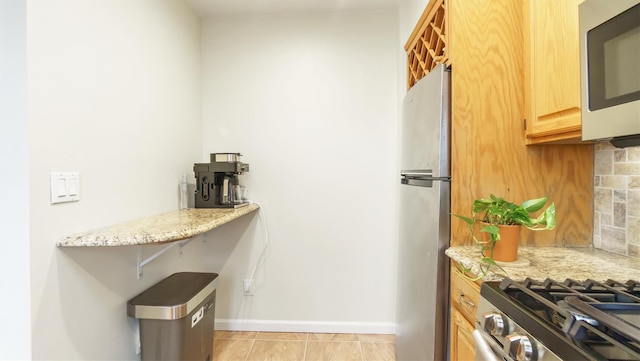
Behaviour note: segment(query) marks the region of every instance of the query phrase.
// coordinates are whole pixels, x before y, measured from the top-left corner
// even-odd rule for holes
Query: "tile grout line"
[[[250,355],[255,345],[256,338],[255,340],[255,338],[251,340],[252,343],[250,348],[245,357],[245,360],[243,361],[248,361]]]
[[[309,333],[307,333],[305,342],[305,346],[303,356],[303,361],[306,361],[306,357],[307,353],[309,338]]]
[[[364,352],[362,345],[361,335],[359,334],[357,334],[358,338],[358,345],[360,350],[361,356],[361,361],[365,361]]]

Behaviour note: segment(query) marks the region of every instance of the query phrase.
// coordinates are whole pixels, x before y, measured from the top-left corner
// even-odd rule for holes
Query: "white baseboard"
[[[370,334],[395,334],[395,323],[387,322],[355,322],[293,321],[271,320],[237,319],[215,319],[215,330],[244,331],[284,332],[302,332],[325,333],[347,333]]]

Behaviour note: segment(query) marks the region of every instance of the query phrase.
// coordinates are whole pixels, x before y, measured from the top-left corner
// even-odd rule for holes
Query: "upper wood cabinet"
[[[491,193],[519,202],[544,195],[556,204],[557,227],[553,231],[541,232],[523,231],[521,241],[521,246],[587,246],[592,243],[593,217],[593,146],[570,144],[531,146],[525,145],[523,127],[525,95],[524,72],[523,20],[527,1],[501,0],[446,0],[445,4],[447,12],[447,49],[452,68],[451,77],[451,213],[468,214],[471,210],[474,199],[488,197]],[[451,221],[451,245],[473,244],[467,224],[453,217]],[[535,0],[536,3],[548,3],[550,15],[572,0]],[[579,112],[577,59],[576,59],[573,92],[576,106],[562,105],[558,109],[575,108]],[[542,68],[550,79],[568,71]],[[556,54],[561,63],[569,60]],[[553,90],[562,96],[564,90]],[[551,49],[546,54],[551,56]]]
[[[411,87],[440,63],[450,65],[447,47],[447,12],[446,5],[444,0],[431,0],[428,4],[405,45],[405,49],[407,53],[407,90]]]
[[[555,143],[581,143],[581,114],[578,5],[582,0],[526,0],[524,10],[524,34],[525,94],[526,144]]]

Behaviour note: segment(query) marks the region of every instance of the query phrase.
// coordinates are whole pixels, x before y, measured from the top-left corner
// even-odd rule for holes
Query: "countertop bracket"
[[[137,258],[137,279],[141,279],[143,276],[143,267],[170,249],[179,244],[179,255],[183,254],[182,248],[195,239],[201,237],[201,234],[193,237],[183,240],[179,242],[174,242],[167,245],[163,248],[152,255],[148,257],[143,259],[142,245],[138,245]]]

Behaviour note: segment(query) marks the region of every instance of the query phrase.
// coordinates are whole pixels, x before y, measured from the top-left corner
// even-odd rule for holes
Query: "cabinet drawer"
[[[474,324],[475,322],[479,297],[480,287],[479,285],[464,278],[460,274],[455,268],[451,268],[451,302],[464,316],[470,323]]]

